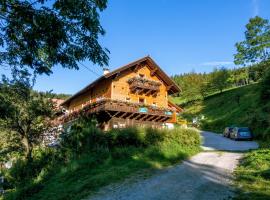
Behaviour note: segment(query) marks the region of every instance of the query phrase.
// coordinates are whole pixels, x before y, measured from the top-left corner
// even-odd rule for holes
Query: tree
[[[230,76],[230,75],[227,69],[223,67],[220,69],[216,69],[218,68],[214,69],[214,70],[211,75],[211,83],[213,87],[214,88],[220,91],[220,94],[228,85],[228,80]]]
[[[6,130],[6,134],[14,133],[18,135],[26,157],[30,161],[32,157],[32,152],[34,145],[40,143],[40,137],[50,126],[51,122],[50,120],[53,116],[54,112],[53,110],[54,106],[51,100],[45,97],[41,94],[37,92],[33,91],[28,79],[27,76],[21,76],[20,78],[16,78],[11,81],[5,78],[4,77],[0,85],[0,127]]]
[[[194,72],[190,72],[190,73],[180,75],[176,75],[172,77],[177,84],[182,88],[181,97],[185,99],[187,101],[193,100],[200,97],[201,95],[201,86],[206,80],[206,76],[207,75]]]
[[[269,21],[260,17],[256,16],[256,17],[250,19],[248,24],[246,26],[245,37],[245,41],[240,42],[236,44],[237,52],[238,53],[234,55],[234,60],[235,64],[240,65],[244,65],[252,63],[256,63],[265,62],[269,60],[270,56],[270,26]]]
[[[106,34],[99,21],[99,13],[105,9],[107,4],[107,0],[56,0],[52,1],[44,0],[38,0],[34,1],[28,0],[21,1],[17,0],[5,0],[0,2],[0,44],[1,48],[0,53],[0,64],[3,66],[10,66],[17,70],[21,68],[27,67],[32,69],[34,73],[42,74],[43,73],[48,74],[52,73],[52,67],[59,64],[66,68],[80,69],[77,62],[88,59],[94,63],[103,66],[108,64],[108,55],[109,51],[101,46],[98,42],[99,36]]]
[[[260,98],[262,103],[264,103],[269,104],[270,100],[270,70],[268,70],[268,71],[263,79],[261,83],[262,87],[261,85],[261,91]]]
[[[8,131],[8,133],[6,130],[0,129],[0,163],[8,161],[17,154],[17,155],[21,155],[23,151],[22,147],[20,144],[20,136],[12,131]]]

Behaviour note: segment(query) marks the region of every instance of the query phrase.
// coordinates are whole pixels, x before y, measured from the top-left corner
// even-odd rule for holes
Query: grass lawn
[[[138,174],[150,175],[153,169],[160,169],[178,163],[200,151],[200,139],[199,134],[196,130],[190,129],[175,129],[171,131],[165,131],[162,141],[145,147],[127,146],[121,146],[110,149],[101,149],[91,153],[85,154],[76,159],[72,160],[68,163],[56,166],[52,166],[53,172],[52,174],[48,176],[45,169],[39,173],[37,177],[34,177],[32,181],[26,185],[21,186],[9,192],[7,196],[3,199],[15,199],[46,200],[50,199],[57,200],[62,200],[66,199],[70,200],[81,199],[86,197],[92,194],[100,188],[100,187],[123,180],[128,177],[137,175]],[[151,137],[155,137],[157,136],[152,134]]]
[[[251,152],[247,153],[241,162],[239,167],[236,169],[235,174],[236,178],[235,183],[238,190],[235,200],[270,200],[270,148],[263,148],[258,150],[254,150]]]
[[[184,107],[185,111],[183,117],[191,121],[193,117],[197,117],[204,116],[204,120],[201,121],[201,129],[206,130],[217,132],[223,132],[224,128],[231,125],[244,126],[248,126],[253,113],[258,109],[258,103],[259,89],[258,84],[254,84],[246,86],[229,90],[224,92],[220,94],[216,94],[208,97],[204,100],[200,100],[192,103]],[[238,103],[238,97],[240,98]]]
[[[184,108],[186,112],[182,115],[190,121],[195,117],[200,117],[204,115],[205,119],[201,120],[200,125],[201,129],[216,132],[222,132],[226,126],[232,125],[250,127],[257,137],[262,139],[264,134],[269,134],[269,128],[267,123],[261,123],[269,119],[269,112],[265,112],[263,108],[265,105],[259,104],[260,87],[259,83],[238,88],[232,89],[220,94],[216,94],[208,97],[204,100],[199,100],[191,103]],[[260,141],[261,145],[260,149],[248,152],[241,161],[239,166],[235,171],[235,185],[237,189],[235,200],[270,200],[270,141],[265,140],[264,142]]]

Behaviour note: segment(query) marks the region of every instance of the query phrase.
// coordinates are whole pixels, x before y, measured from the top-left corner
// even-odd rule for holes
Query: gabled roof
[[[174,107],[178,112],[183,112],[184,110],[180,107],[173,103],[172,101],[168,100],[168,104],[170,107]]]
[[[97,84],[101,81],[105,79],[108,79],[121,73],[123,73],[122,72],[137,66],[143,63],[147,63],[149,67],[153,70],[155,70],[155,75],[162,79],[164,83],[168,86],[168,93],[171,94],[181,92],[181,88],[161,69],[154,61],[149,55],[138,60],[121,67],[107,74],[100,77],[96,80],[88,85],[84,88],[66,100],[60,105],[63,105],[68,104],[71,100],[84,93],[95,86]]]

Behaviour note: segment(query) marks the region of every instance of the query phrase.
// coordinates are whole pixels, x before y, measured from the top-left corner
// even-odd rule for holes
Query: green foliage
[[[32,90],[29,81],[29,77],[21,74],[21,76],[16,78],[11,81],[7,79],[3,79],[0,83],[0,99],[1,103],[0,108],[0,125],[1,129],[7,133],[6,138],[9,139],[8,143],[12,142],[16,144],[17,140],[12,141],[8,138],[13,137],[13,133],[17,134],[17,139],[20,138],[20,145],[23,146],[26,158],[30,159],[34,145],[40,142],[40,137],[42,133],[49,128],[50,124],[49,119],[53,117],[54,112],[53,111],[54,105],[49,99],[44,97],[43,95]]]
[[[142,130],[136,127],[132,128],[131,126],[131,128],[119,129],[114,129],[109,132],[109,134],[112,134],[114,141],[113,139],[113,144],[119,147],[124,147],[129,146],[140,147],[144,146],[144,137],[145,133],[143,131],[145,130]]]
[[[6,130],[0,129],[0,163],[9,161],[12,157],[16,157],[20,155],[23,151],[23,149],[20,143],[20,139],[19,135],[14,132],[7,132]]]
[[[208,79],[209,79],[207,74],[204,74],[192,72],[190,73],[178,75],[175,75],[172,77],[177,84],[181,87],[182,91],[180,95],[181,99],[185,99],[187,101],[193,100],[193,99],[202,97],[201,96],[201,90],[203,83],[208,83]]]
[[[226,69],[226,68],[222,67],[224,68],[222,68],[218,70],[219,69],[214,69],[214,70],[211,74],[211,79],[210,83],[212,86],[212,87],[221,92],[226,88],[227,88],[229,84],[228,83],[229,73]]]
[[[14,71],[27,66],[35,72],[41,74],[43,73],[48,74],[52,73],[51,68],[58,64],[66,68],[70,68],[79,69],[78,62],[87,59],[96,64],[103,65],[108,65],[108,50],[101,47],[98,41],[99,36],[106,33],[100,24],[99,19],[99,13],[105,9],[107,4],[107,0],[78,0],[74,1],[64,0],[55,0],[49,2],[45,0],[32,1],[28,0],[20,1],[7,0],[0,3],[0,31],[1,35],[0,42],[1,50],[0,63],[14,67]]]
[[[246,26],[245,37],[245,41],[244,41],[237,43],[236,42],[237,54],[234,55],[235,59],[235,64],[240,65],[252,63],[258,63],[262,62],[267,61],[270,59],[269,55],[270,45],[270,25],[268,20],[257,16],[255,17],[250,19],[248,24]]]
[[[269,103],[270,101],[270,67],[269,69],[261,83],[262,87],[261,85],[261,92],[260,96],[262,103]],[[270,108],[270,105],[269,106]]]
[[[260,63],[249,67],[245,67],[234,69],[229,70],[223,67],[219,68],[215,68],[212,72],[208,73],[195,73],[195,72],[179,75],[175,75],[172,77],[177,84],[182,88],[181,94],[176,95],[171,99],[177,104],[184,104],[192,101],[197,100],[203,99],[216,93],[224,91],[233,88],[250,84],[250,83],[257,82],[264,76],[265,70],[269,67],[265,64]]]
[[[19,184],[11,181],[13,185],[16,185],[16,189],[10,190],[3,199],[45,199],[81,199],[91,194],[99,188],[106,185],[122,180],[132,175],[138,174],[143,169],[159,169],[176,163],[198,152],[200,148],[200,138],[198,132],[192,129],[159,130],[148,128],[130,128],[119,130],[114,130],[104,133],[97,130],[93,124],[86,121],[78,121],[67,136],[79,140],[77,144],[69,141],[73,140],[64,139],[63,145],[67,143],[64,147],[46,154],[40,153],[38,158],[35,153],[32,165],[36,165],[31,177],[24,178],[27,171],[31,171],[32,167],[24,168],[25,163],[16,164],[9,172],[9,180],[18,180]],[[71,154],[67,154],[69,147],[72,152],[79,142],[80,148]],[[75,137],[76,133],[86,132],[79,137]],[[91,147],[86,146],[91,144]]]
[[[236,179],[235,183],[238,188],[238,192],[236,194],[235,200],[257,200],[270,199],[270,150],[266,148],[266,149],[255,150],[249,153],[247,153],[240,163],[240,166],[235,170]]]
[[[239,126],[250,127],[255,134],[256,137],[260,138],[264,138],[270,136],[270,132],[266,132],[270,126],[269,117],[269,109],[266,113],[264,106],[260,102],[260,84],[253,84],[251,85],[242,87],[230,90],[217,95],[210,96],[203,101],[198,101],[191,104],[184,108],[185,110],[184,115],[190,122],[194,117],[203,115],[206,118],[200,122],[201,129],[208,130],[221,133],[226,126],[235,125]]]
[[[51,92],[39,92],[42,94],[46,97],[48,98],[52,98],[61,99],[65,100],[72,96],[73,95],[60,93],[58,94]]]

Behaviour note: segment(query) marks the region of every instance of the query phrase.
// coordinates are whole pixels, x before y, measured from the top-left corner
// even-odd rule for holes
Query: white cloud
[[[212,61],[210,62],[205,62],[200,65],[205,66],[218,66],[231,65],[234,63],[230,61]]]
[[[260,15],[259,14],[259,0],[252,0],[253,12],[253,17]]]

